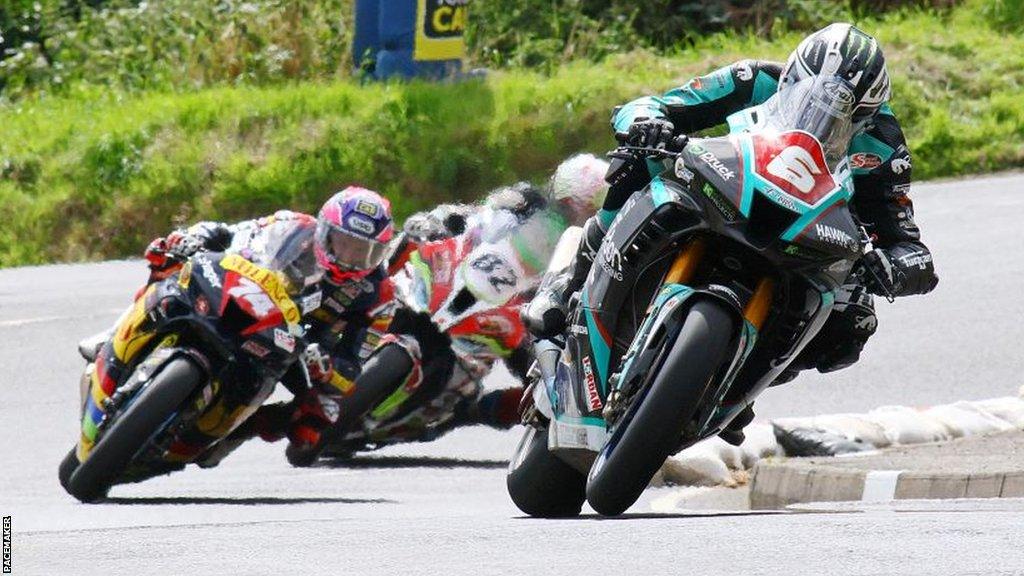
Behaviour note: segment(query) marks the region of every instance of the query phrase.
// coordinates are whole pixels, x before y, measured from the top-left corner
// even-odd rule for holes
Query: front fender
[[[727,288],[715,285],[697,289],[681,284],[668,284],[661,289],[631,345],[624,356],[621,370],[613,376],[610,388],[628,395],[645,382],[647,378],[656,367],[656,363],[667,343],[671,343],[682,324],[687,312],[697,301],[710,299],[720,303],[734,318],[737,329],[733,339],[734,352],[730,361],[717,376],[718,383],[713,389],[717,390],[716,401],[724,394],[755,344],[757,337],[757,329],[744,318],[737,297]]]

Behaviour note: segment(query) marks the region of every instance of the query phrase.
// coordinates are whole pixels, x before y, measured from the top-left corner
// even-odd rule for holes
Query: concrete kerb
[[[879,459],[863,458],[794,458],[762,460],[755,466],[751,481],[750,504],[752,509],[779,509],[798,503],[854,501],[875,502],[906,499],[1002,498],[1024,497],[1024,469],[1016,470],[941,471],[942,459],[938,458],[924,466],[914,466],[911,459],[906,460],[909,469],[875,469],[873,465]],[[947,448],[939,444],[921,448],[934,452]],[[890,463],[901,463],[883,452],[879,458]],[[990,439],[1001,448],[998,437]]]

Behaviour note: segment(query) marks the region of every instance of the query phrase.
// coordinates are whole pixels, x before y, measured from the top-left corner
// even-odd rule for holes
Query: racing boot
[[[200,468],[211,468],[216,466],[226,457],[247,441],[258,436],[267,442],[275,442],[285,437],[291,417],[295,409],[292,403],[281,402],[262,406],[247,420],[241,424],[226,437],[212,446],[195,461]]]
[[[103,345],[112,338],[114,334],[116,323],[114,326],[82,339],[78,344],[78,350],[81,356],[90,363],[95,361],[98,354]]]
[[[560,335],[565,331],[569,310],[569,302],[572,295],[580,290],[589,273],[605,235],[606,231],[596,216],[588,219],[584,226],[584,233],[574,260],[568,268],[543,284],[524,312],[523,321],[529,331],[538,338],[550,338]]]
[[[719,437],[726,442],[734,446],[740,446],[745,440],[744,428],[751,423],[755,415],[751,405],[746,406],[719,434]]]

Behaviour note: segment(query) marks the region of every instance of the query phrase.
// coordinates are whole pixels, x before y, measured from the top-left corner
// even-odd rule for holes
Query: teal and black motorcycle
[[[668,456],[720,432],[778,376],[819,330],[833,307],[834,295],[867,247],[848,206],[853,192],[847,151],[853,130],[849,119],[853,93],[843,79],[817,77],[787,87],[762,104],[730,116],[728,136],[679,142],[675,152],[664,148],[620,147],[611,156],[644,161],[657,173],[646,188],[634,194],[611,225],[572,312],[567,332],[557,339],[537,341],[531,406],[523,413],[527,428],[510,463],[507,482],[512,501],[525,513],[543,517],[576,515],[585,500],[600,514],[617,515],[631,507]],[[568,232],[548,274],[557,274],[559,253],[573,253],[576,245]]]

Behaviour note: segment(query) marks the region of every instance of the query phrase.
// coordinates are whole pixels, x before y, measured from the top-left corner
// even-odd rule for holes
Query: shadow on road
[[[124,505],[240,505],[244,506],[257,505],[288,505],[313,503],[318,504],[340,503],[345,504],[369,504],[396,503],[392,500],[381,499],[334,498],[328,497],[254,497],[242,498],[220,497],[118,497],[104,499],[101,503]]]
[[[644,513],[627,513],[617,516],[602,516],[595,514],[582,514],[576,517],[547,519],[541,518],[534,518],[527,516],[517,516],[517,520],[538,520],[551,521],[555,520],[568,521],[614,521],[682,519],[748,516],[777,515],[787,515],[799,513],[788,510],[737,510],[735,511],[711,511],[703,512],[699,511],[672,513],[658,513],[654,512]]]
[[[317,467],[338,468],[460,468],[487,469],[503,469],[508,467],[508,461],[500,460],[466,460],[453,458],[439,457],[380,456],[361,456],[352,458],[321,459],[316,465]]]

